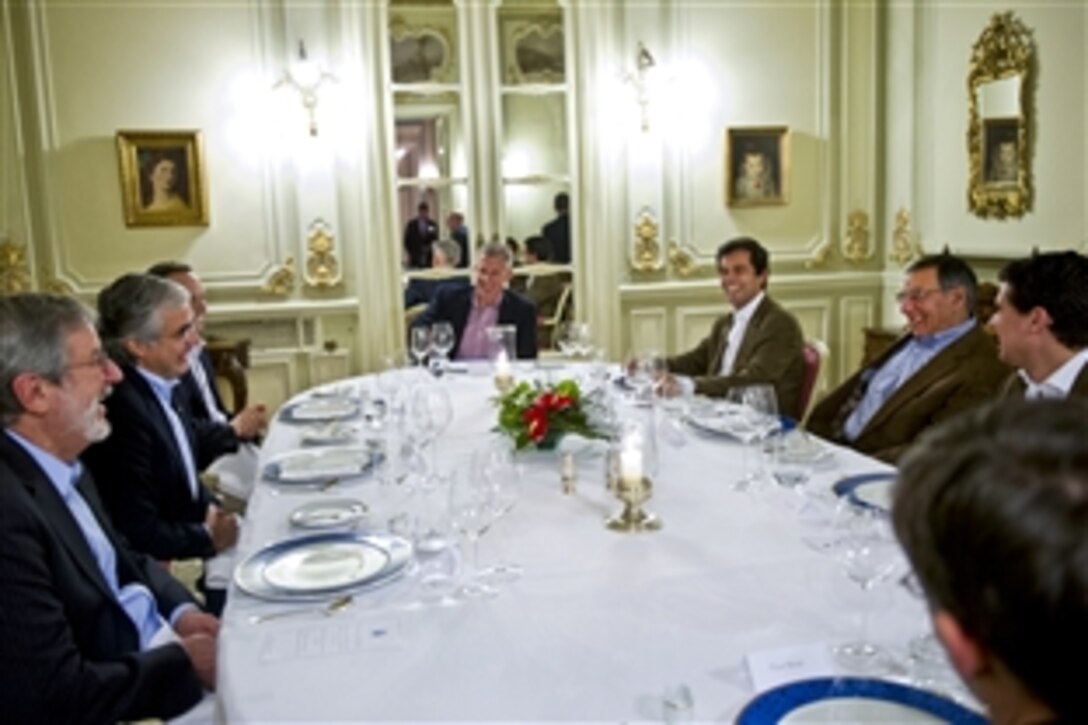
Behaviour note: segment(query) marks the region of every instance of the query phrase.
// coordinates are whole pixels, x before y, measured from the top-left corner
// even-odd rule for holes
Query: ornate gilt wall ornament
[[[296,282],[296,277],[295,262],[293,256],[289,256],[280,267],[273,271],[266,281],[262,288],[265,293],[280,296],[286,296],[290,294],[294,287]]]
[[[29,291],[31,287],[30,271],[28,266],[25,246],[5,238],[0,244],[0,293],[11,294]]]
[[[1032,31],[1010,12],[995,14],[972,48],[968,81],[969,103],[969,126],[967,138],[969,159],[968,201],[971,212],[982,218],[1021,217],[1031,209],[1033,198],[1033,182],[1031,173],[1033,126],[1033,91],[1036,72],[1036,54]]]
[[[687,245],[682,245],[674,240],[670,240],[668,247],[668,257],[670,265],[676,274],[681,277],[689,277],[693,276],[699,272],[702,266],[695,258],[696,252]]]
[[[42,275],[40,287],[42,291],[52,294],[71,296],[75,296],[75,289],[67,282],[55,277],[47,276]]]
[[[663,266],[661,255],[661,246],[658,240],[659,226],[655,218],[649,209],[644,209],[640,214],[634,226],[635,240],[631,261],[631,268],[639,272],[648,272],[659,271]]]
[[[868,259],[871,255],[869,218],[866,212],[859,210],[855,210],[848,215],[848,228],[843,244],[842,252],[845,259],[852,264],[858,264]]]
[[[892,246],[889,252],[890,259],[903,268],[914,259],[923,255],[924,251],[910,226],[910,214],[905,208],[901,208],[895,215],[895,224],[892,237]]]
[[[832,239],[828,238],[817,246],[808,260],[805,261],[804,266],[808,269],[816,269],[826,267],[834,251],[834,245]]]
[[[342,282],[340,264],[335,249],[335,240],[328,226],[323,222],[319,220],[312,225],[310,234],[307,240],[307,252],[305,282],[307,286],[325,290]]]

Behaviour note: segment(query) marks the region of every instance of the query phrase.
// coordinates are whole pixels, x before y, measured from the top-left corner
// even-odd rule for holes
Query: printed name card
[[[836,674],[830,651],[826,644],[815,644],[764,650],[748,654],[746,658],[747,665],[754,689],[758,693],[788,682]]]

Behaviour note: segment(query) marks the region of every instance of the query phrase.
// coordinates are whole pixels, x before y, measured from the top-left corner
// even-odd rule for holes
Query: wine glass
[[[493,501],[493,489],[483,477],[471,475],[453,479],[449,494],[449,511],[451,523],[471,547],[471,573],[465,575],[463,583],[458,592],[462,597],[478,597],[495,596],[495,590],[485,583],[481,577],[478,561],[479,540],[494,522]]]
[[[491,500],[493,517],[496,522],[511,512],[516,505],[520,495],[521,479],[521,471],[519,465],[515,462],[512,448],[507,441],[494,440],[487,448],[473,453],[472,469],[479,472],[486,484],[490,486],[492,494]],[[523,573],[521,565],[502,560],[479,571],[482,578],[489,583],[507,583],[518,580]]]
[[[839,645],[834,650],[836,660],[848,671],[865,674],[887,673],[892,669],[891,657],[883,648],[869,641],[868,629],[871,597],[868,593],[892,576],[902,562],[902,555],[897,547],[886,515],[882,512],[847,503],[840,523],[841,539],[836,553],[839,565],[848,578],[859,586],[866,595],[866,603],[861,612],[861,629],[859,639]]]
[[[431,329],[426,326],[415,326],[410,329],[410,352],[417,365],[422,366],[425,358],[430,350],[431,342]]]
[[[452,324],[446,321],[434,323],[431,329],[431,337],[430,348],[434,353],[436,358],[437,366],[436,372],[440,374],[448,359],[455,342],[454,330]]]
[[[731,387],[727,393],[727,399],[732,405],[733,418],[730,422],[730,432],[743,443],[743,462],[741,479],[736,485],[737,490],[744,490],[751,486],[760,484],[764,479],[764,470],[762,452],[762,442],[780,427],[777,412],[777,401],[773,386],[766,384],[750,384]]]
[[[413,427],[419,434],[423,445],[431,444],[433,464],[437,466],[437,439],[451,423],[453,415],[452,402],[446,389],[435,384],[417,386],[413,392],[410,407],[410,416]]]

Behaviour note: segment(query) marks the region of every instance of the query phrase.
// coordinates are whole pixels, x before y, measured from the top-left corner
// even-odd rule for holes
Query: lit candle
[[[638,485],[643,479],[643,461],[640,436],[632,435],[624,439],[623,448],[620,453],[620,479],[623,484],[630,485]]]
[[[509,358],[505,349],[499,351],[495,359],[495,373],[494,378],[496,386],[499,390],[504,391],[510,387],[513,381],[511,373],[511,368]]]

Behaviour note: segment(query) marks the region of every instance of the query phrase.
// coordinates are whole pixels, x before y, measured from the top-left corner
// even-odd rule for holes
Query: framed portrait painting
[[[789,199],[789,128],[785,126],[769,126],[765,127],[728,127],[726,134],[726,160],[726,205],[732,207],[745,207],[786,204]]]
[[[205,226],[209,224],[206,181],[201,136],[199,131],[118,131],[116,135],[125,223],[130,227],[155,226]]]
[[[983,118],[983,145],[984,157],[982,161],[984,184],[998,186],[1016,185],[1020,179],[1021,160],[1020,147],[1020,119],[1014,118]]]

